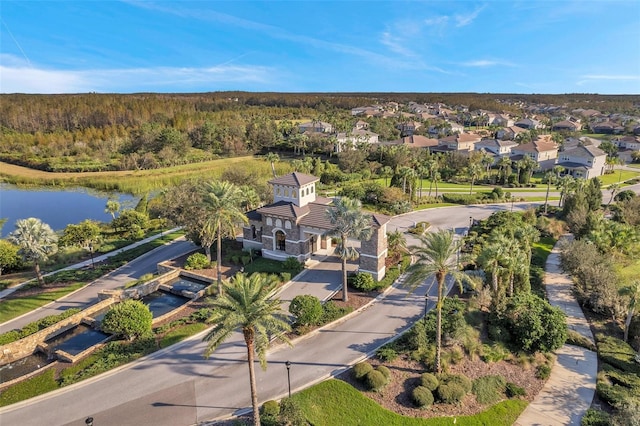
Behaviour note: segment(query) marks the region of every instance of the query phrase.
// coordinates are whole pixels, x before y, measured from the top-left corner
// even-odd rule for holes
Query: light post
[[[88,426],[93,426],[93,421],[94,421],[93,417],[89,417],[85,419],[85,424]]]
[[[90,252],[91,262],[91,268],[94,269],[95,269],[93,253],[93,244],[91,243],[90,242],[88,247]]]
[[[514,204],[515,197],[512,194],[511,199],[511,212],[513,212]]]
[[[287,369],[288,387],[288,395],[290,399],[291,397],[291,388],[290,371],[291,363],[288,359],[285,363]]]
[[[399,262],[398,265],[398,269],[399,275],[401,274],[402,262]]]

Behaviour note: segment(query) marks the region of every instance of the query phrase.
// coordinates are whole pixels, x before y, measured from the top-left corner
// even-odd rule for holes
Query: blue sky
[[[202,92],[231,90],[293,92],[461,92],[640,94],[640,1],[546,0],[514,1],[276,1],[29,1],[1,0],[0,11],[0,93],[61,93]]]

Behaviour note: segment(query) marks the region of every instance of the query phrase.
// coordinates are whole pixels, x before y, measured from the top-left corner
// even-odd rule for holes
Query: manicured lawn
[[[2,301],[2,308],[0,311],[0,323],[6,322],[23,314],[45,305],[62,297],[84,286],[86,283],[75,283],[66,287],[57,289],[52,291],[22,298]]]
[[[193,323],[191,324],[187,324],[176,328],[169,332],[163,337],[159,343],[160,348],[164,348],[170,346],[183,340],[204,330],[210,326],[204,323]]]
[[[59,385],[54,376],[56,371],[53,369],[49,369],[44,373],[16,384],[8,388],[1,393],[0,394],[0,407],[9,405],[21,401],[58,389]]]
[[[343,426],[358,425],[375,425],[396,426],[426,425],[430,426],[449,425],[454,423],[452,417],[446,417],[427,419],[422,419],[402,416],[383,408],[348,384],[339,380],[331,379],[314,386],[292,396],[300,405],[308,420],[311,424],[322,425],[334,424]],[[509,400],[498,403],[487,410],[474,416],[460,416],[455,419],[455,425],[485,425],[489,426],[512,425],[527,405],[527,401],[517,400]]]
[[[640,169],[640,164],[628,164],[627,166],[629,167],[636,168]]]
[[[622,182],[631,179],[636,178],[640,176],[640,172],[637,172],[625,170],[619,171],[621,170],[615,170],[614,173],[601,176],[599,178],[603,186],[609,185],[615,183]]]
[[[545,237],[536,242],[532,246],[532,256],[542,262],[541,264],[544,265],[554,246],[557,241],[553,238],[549,237]]]
[[[639,277],[640,277],[640,259],[639,259],[626,266],[618,270],[619,275],[621,282],[625,282],[630,281]]]

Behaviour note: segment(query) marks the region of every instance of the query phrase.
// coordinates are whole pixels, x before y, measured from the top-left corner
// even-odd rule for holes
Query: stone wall
[[[97,303],[80,312],[45,329],[14,342],[0,346],[0,366],[22,358],[32,354],[39,344],[68,330],[80,324],[84,318],[89,317],[95,313],[110,306],[119,300],[115,298],[108,298]]]

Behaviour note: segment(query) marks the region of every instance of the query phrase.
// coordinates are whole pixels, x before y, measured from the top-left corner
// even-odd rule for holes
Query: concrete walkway
[[[598,362],[596,353],[584,348],[566,344],[556,352],[557,359],[550,376],[543,389],[519,417],[515,424],[519,426],[542,425],[548,426],[563,425],[579,425],[582,417],[590,406],[595,394]],[[571,236],[564,236],[557,243],[547,260],[546,267],[545,282],[547,294],[551,305],[561,308],[567,314],[567,323],[570,330],[574,330],[593,342],[594,340],[588,323],[572,292],[573,283],[570,277],[562,271],[560,264],[560,252],[559,245],[562,240],[569,240]]]
[[[176,228],[168,230],[144,239],[119,249],[103,254],[67,267],[44,274],[43,277],[46,277],[62,271],[71,270],[75,270],[88,267],[94,263],[98,263],[123,252],[137,247],[146,243],[163,237],[167,234],[174,232],[180,229],[180,227],[176,227]],[[35,277],[33,279],[23,282],[9,288],[0,291],[0,299],[4,298],[28,283],[35,280]]]

